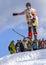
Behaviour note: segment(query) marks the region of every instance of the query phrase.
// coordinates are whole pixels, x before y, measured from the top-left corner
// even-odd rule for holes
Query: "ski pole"
[[[21,36],[25,38],[25,36],[21,34],[16,31],[14,30],[16,29],[12,29],[12,30]]]

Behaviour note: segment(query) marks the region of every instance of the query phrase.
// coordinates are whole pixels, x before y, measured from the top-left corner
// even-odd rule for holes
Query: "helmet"
[[[25,4],[27,5],[25,6],[28,6],[28,4],[31,8],[31,4],[29,2]]]

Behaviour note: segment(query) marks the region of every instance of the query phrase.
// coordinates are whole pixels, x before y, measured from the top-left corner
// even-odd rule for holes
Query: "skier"
[[[28,27],[28,36],[31,40],[32,38],[32,28],[33,28],[34,40],[37,40],[37,32],[36,27],[38,24],[38,18],[36,14],[36,10],[33,8],[31,8],[31,4],[29,2],[27,3],[26,4],[26,10],[22,11],[24,12],[18,13],[13,13],[13,16],[26,14],[26,18]]]

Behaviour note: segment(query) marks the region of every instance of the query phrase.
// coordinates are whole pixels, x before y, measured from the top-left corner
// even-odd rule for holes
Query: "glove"
[[[19,15],[17,13],[13,13],[13,16]]]

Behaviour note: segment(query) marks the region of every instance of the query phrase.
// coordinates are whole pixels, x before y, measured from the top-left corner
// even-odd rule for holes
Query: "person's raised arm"
[[[15,16],[20,15],[24,15],[26,13],[22,12],[20,13],[14,13],[11,15]]]

